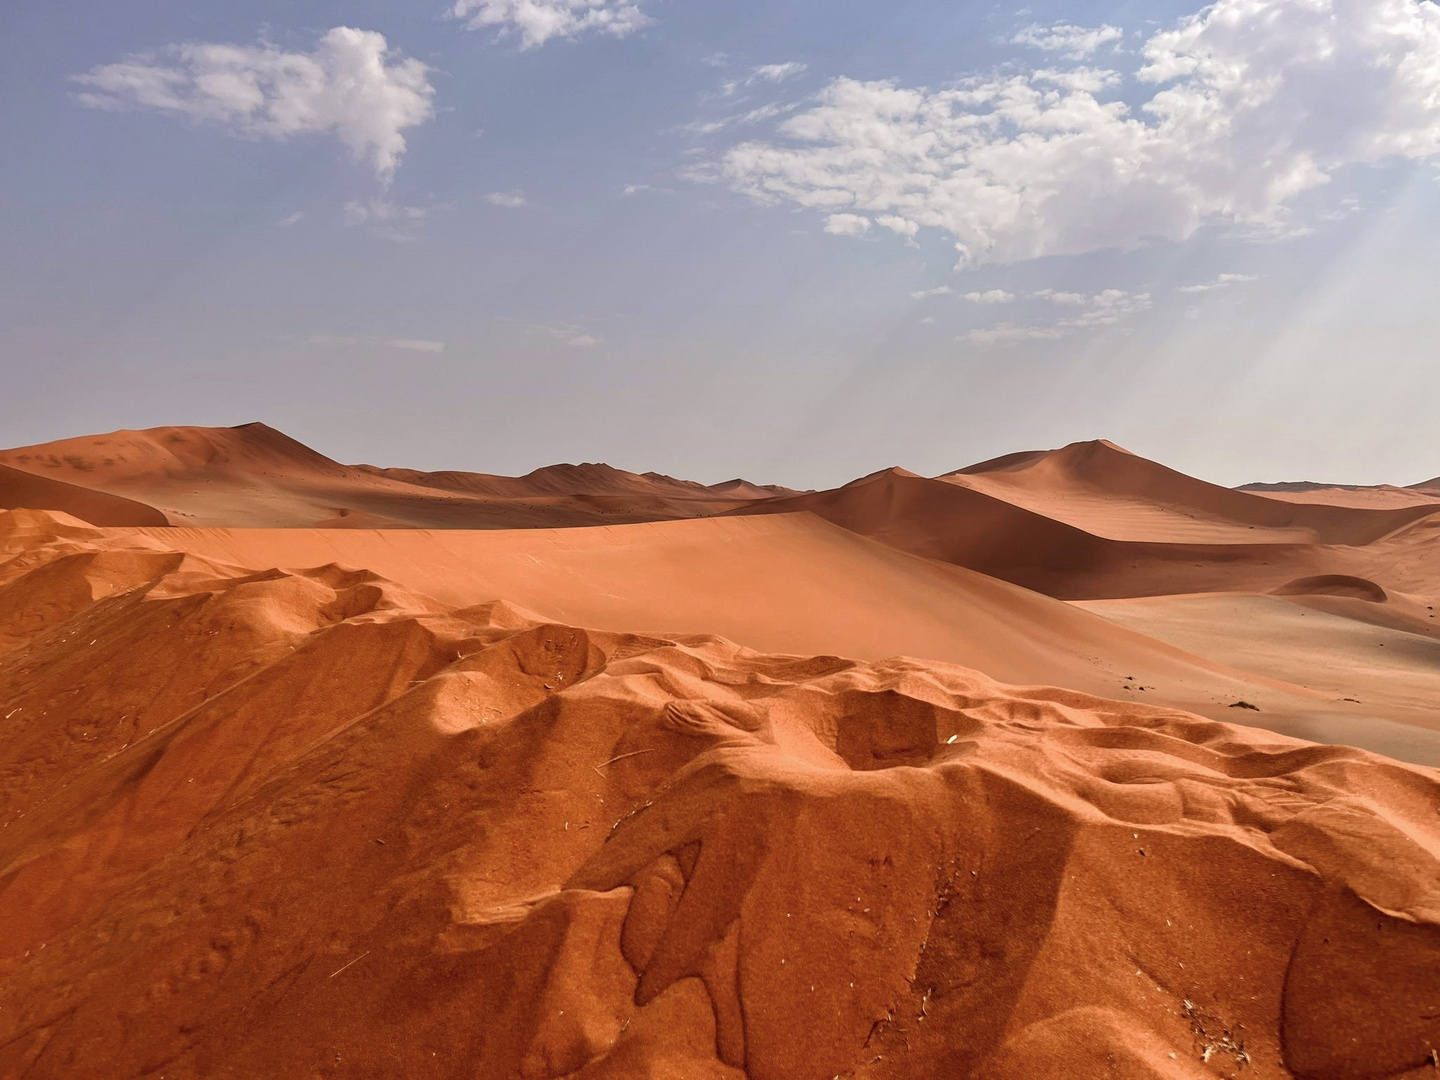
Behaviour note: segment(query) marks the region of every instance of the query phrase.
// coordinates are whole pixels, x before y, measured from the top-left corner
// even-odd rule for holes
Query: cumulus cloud
[[[1077,72],[1067,81],[1051,71],[969,77],[948,89],[909,88],[892,81],[832,80],[807,107],[778,124],[776,140],[742,142],[722,154],[709,175],[760,201],[798,204],[846,221],[893,216],[951,236],[963,266],[1136,246],[1155,239],[1180,241],[1213,223],[1254,238],[1295,235],[1292,201],[1347,166],[1440,157],[1440,6],[1430,0],[1220,0],[1144,41],[1143,64],[1132,77],[1140,106],[1102,98],[1111,76]]]
[[[963,299],[974,303],[986,305],[1011,303],[1016,299],[1015,294],[999,289],[994,289],[983,292],[974,291],[963,294]]]
[[[635,3],[624,0],[456,0],[451,9],[452,16],[465,20],[467,27],[472,30],[495,29],[503,36],[519,34],[522,49],[537,48],[553,38],[572,39],[586,32],[600,32],[621,39],[653,22]]]
[[[922,300],[934,297],[953,294],[952,288],[947,285],[942,285],[934,288],[916,291],[910,293],[912,300]]]
[[[845,213],[837,213],[828,216],[824,228],[825,232],[833,235],[846,236],[859,236],[869,231],[872,225],[870,219],[857,215]]]
[[[1092,296],[1080,297],[1085,309],[1072,316],[1057,321],[1028,324],[1002,323],[992,327],[971,330],[963,339],[986,346],[1013,344],[1028,341],[1051,341],[1063,339],[1085,331],[1117,325],[1149,309],[1152,305],[1151,294],[1114,289],[1107,289]]]
[[[312,52],[286,52],[273,45],[189,44],[172,46],[156,54],[135,55],[117,63],[98,66],[73,79],[86,89],[76,95],[84,105],[107,110],[147,109],[217,125],[239,136],[280,140],[294,136],[323,133],[335,134],[357,160],[367,160],[382,179],[389,181],[406,150],[405,130],[428,121],[434,114],[429,68],[419,60],[398,56],[380,33],[338,26],[324,34]]]
[[[1081,60],[1091,55],[1104,44],[1120,41],[1125,33],[1118,27],[1106,24],[1096,28],[1088,28],[1062,22],[1047,26],[1033,24],[1020,30],[1010,41],[1015,44],[1022,44],[1046,51],[1059,53],[1071,60]]]
[[[1258,276],[1236,273],[1221,273],[1216,278],[1209,282],[1179,287],[1178,292],[1189,294],[1199,294],[1223,289],[1235,284],[1252,282],[1258,280]]]
[[[522,192],[513,191],[511,192],[495,192],[484,195],[484,199],[495,206],[514,209],[523,207],[528,203]]]

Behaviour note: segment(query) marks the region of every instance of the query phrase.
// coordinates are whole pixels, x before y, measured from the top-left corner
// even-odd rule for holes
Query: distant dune
[[[829,491],[800,493],[737,480],[711,486],[597,464],[549,466],[522,477],[342,465],[263,425],[122,432],[0,452],[0,926],[0,1080],[400,1077],[436,1080],[1037,1080],[1043,1078],[1354,1080],[1431,1076],[1440,1039],[1440,501],[1417,489],[1228,490],[1099,442],[1009,455],[934,478],[889,468]]]
[[[0,452],[0,464],[38,476],[146,503],[163,509],[173,523],[228,527],[528,528],[604,524],[704,516],[788,491],[733,481],[713,487],[654,474],[632,474],[603,465],[556,465],[516,478],[459,472],[424,473],[412,470],[343,465],[260,423],[231,428],[168,427],[72,439]],[[66,509],[45,504],[37,508]]]
[[[1327,571],[1360,573],[1368,557],[1358,551],[1440,511],[1440,504],[1377,510],[1292,504],[1199,482],[1103,442],[1075,444],[1054,452],[1017,454],[930,480],[901,469],[885,470],[833,490],[774,499],[730,512],[736,514],[809,512],[905,551],[963,566],[1065,599],[1091,599],[1237,589],[1269,590],[1291,579]]]

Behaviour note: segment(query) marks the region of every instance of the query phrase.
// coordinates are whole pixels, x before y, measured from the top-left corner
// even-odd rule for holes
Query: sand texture
[[[1170,709],[1055,688],[1016,686],[937,660],[806,657],[749,650],[717,636],[581,630],[497,601],[457,606],[374,573],[333,563],[286,571],[199,554],[147,530],[95,530],[70,517],[26,511],[0,514],[0,716],[5,716],[0,817],[0,1077],[378,1077],[614,1078],[1051,1077],[1428,1077],[1440,1029],[1440,773],[1352,749],[1322,746]]]
[[[1244,1080],[1430,1080],[1440,1061],[1440,490],[1325,488],[1240,492],[1201,482],[1102,442],[1007,456],[931,479],[893,468],[822,493],[733,482],[708,486],[594,465],[549,467],[520,478],[341,465],[262,425],[122,432],[0,454],[0,1080],[249,1080],[262,1077],[482,1080]]]

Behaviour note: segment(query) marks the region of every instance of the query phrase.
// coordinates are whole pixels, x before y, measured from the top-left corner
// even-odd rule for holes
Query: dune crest
[[[447,603],[368,570],[331,561],[291,570],[233,562],[163,543],[186,530],[95,530],[34,514],[1,516],[0,770],[0,1076],[115,1077],[387,1076],[774,1078],[957,1076],[1021,1080],[1050,1075],[1348,1077],[1422,1075],[1440,1035],[1433,994],[1440,981],[1440,781],[1436,771],[1133,702],[1000,683],[962,666],[900,658],[870,661],[754,652],[717,637],[595,631],[531,618],[515,605]]]
[[[737,481],[713,487],[657,474],[632,474],[603,464],[553,465],[520,477],[343,465],[261,422],[231,428],[167,427],[98,435],[0,451],[0,464],[20,477],[31,476],[164,509],[139,519],[139,507],[124,521],[110,508],[103,524],[173,524],[223,527],[541,528],[700,517],[791,492]],[[79,494],[35,490],[29,503],[6,496],[6,475],[0,474],[0,492],[12,506],[70,510]],[[103,503],[107,495],[87,495],[91,503]]]

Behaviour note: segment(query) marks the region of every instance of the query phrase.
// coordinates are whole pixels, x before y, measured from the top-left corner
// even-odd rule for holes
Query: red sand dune
[[[1106,442],[1074,444],[1059,451],[1014,454],[931,480],[900,469],[884,470],[837,489],[776,499],[730,512],[736,514],[812,512],[846,528],[920,556],[954,563],[1065,599],[1095,599],[1233,590],[1267,592],[1293,579],[1331,572],[1364,576],[1376,557],[1391,559],[1390,550],[1371,550],[1414,524],[1440,515],[1440,503],[1379,510],[1289,503],[1205,483],[1130,454]],[[1440,571],[1427,579],[1440,584]]]
[[[0,465],[0,510],[23,508],[43,508],[68,514],[92,524],[104,526],[135,526],[166,525],[164,513],[142,503]]]
[[[1420,1080],[1440,1066],[1440,577],[1440,499],[1218,489],[1102,442],[1008,456],[932,480],[891,469],[829,492],[799,494],[737,481],[711,486],[595,465],[555,466],[518,478],[344,466],[262,425],[125,432],[0,453],[0,492],[15,509],[0,512],[0,1080],[309,1077],[535,1080],[1034,1080],[1038,1078]]]
[[[1428,1078],[1440,1028],[1440,772],[1160,708],[1057,689],[1015,687],[935,660],[811,658],[749,651],[718,637],[574,629],[496,602],[458,606],[368,571],[331,564],[286,572],[200,550],[262,553],[275,534],[90,529],[72,519],[23,511],[0,515],[0,776],[0,1078],[322,1077],[828,1080],[839,1077]],[[1048,619],[1064,634],[1107,623],[1043,598],[936,565],[929,580],[972,585],[971,605]],[[563,600],[566,568],[603,575],[604,558],[531,533],[542,586]],[[655,553],[655,533],[766,529],[743,519],[611,530]],[[932,565],[890,552],[877,584]],[[421,550],[419,533],[357,533],[375,555],[403,536]],[[820,528],[833,554],[885,549]],[[338,543],[352,534],[301,532],[297,544]],[[679,566],[663,567],[645,580],[658,589]]]
[[[599,524],[702,516],[789,491],[733,481],[712,488],[655,474],[636,475],[602,465],[556,465],[515,478],[456,472],[431,473],[340,464],[262,423],[229,428],[169,427],[85,437],[0,452],[0,464],[32,474],[142,501],[164,510],[173,523],[235,527],[422,528],[509,528]],[[41,509],[69,509],[53,501],[28,504]]]

